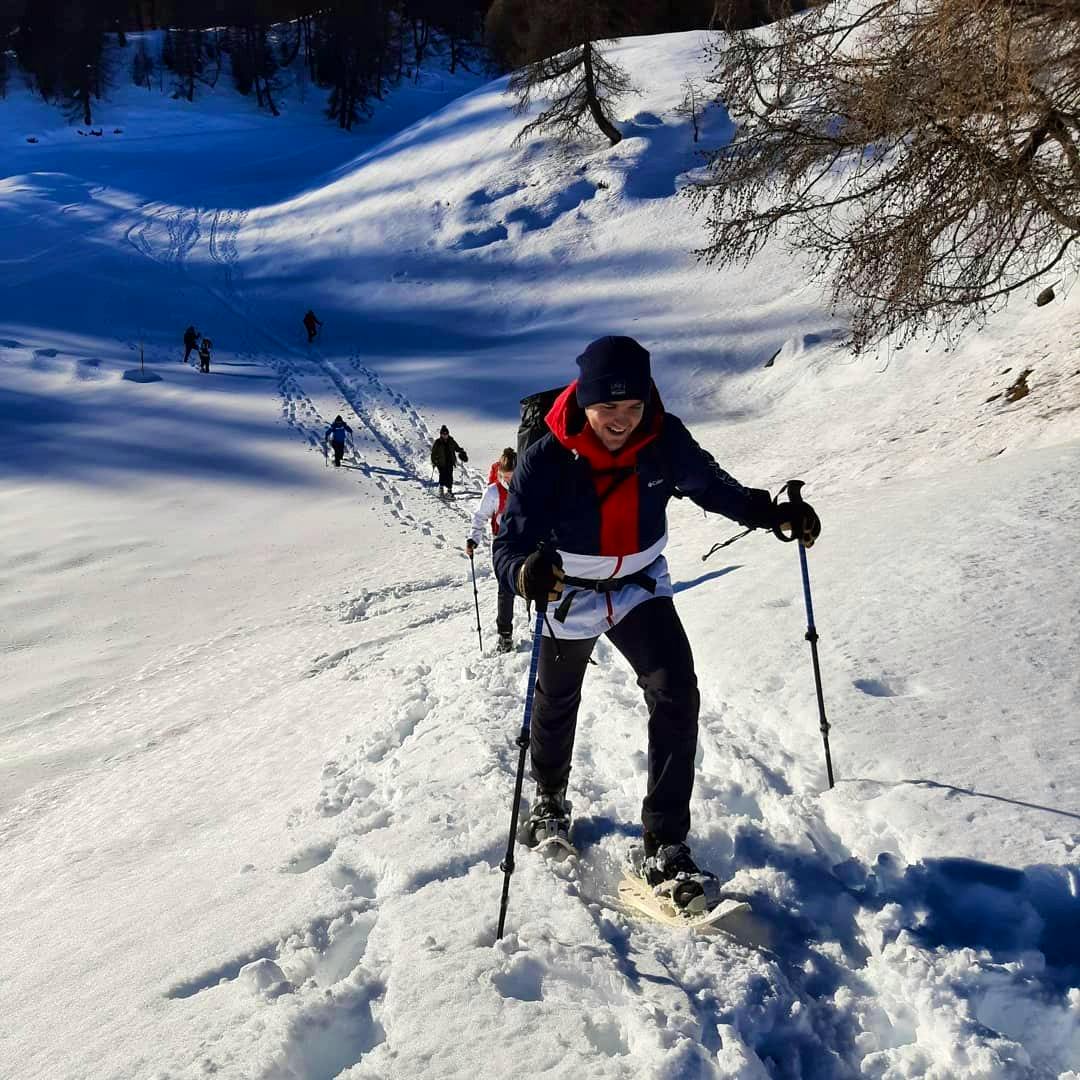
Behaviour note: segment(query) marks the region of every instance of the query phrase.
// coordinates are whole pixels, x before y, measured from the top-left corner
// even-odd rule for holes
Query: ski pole
[[[497,934],[497,941],[503,934],[508,904],[510,880],[515,867],[514,852],[524,774],[526,754],[530,744],[530,728],[535,686],[546,610],[546,601],[538,601],[534,626],[531,656],[522,726],[516,744],[520,749],[506,856],[500,866],[504,873]]]
[[[823,741],[829,788],[834,788],[834,779],[829,740],[830,725],[827,720],[824,702],[817,645],[818,635],[814,620],[806,550],[798,534],[787,536],[777,528],[773,530],[785,543],[799,539],[798,546],[807,619],[807,630],[804,638],[810,643],[820,721],[820,729]],[[798,506],[803,503],[801,492],[804,481],[793,480],[784,485],[793,506]]]
[[[482,653],[482,641],[481,620],[479,608],[478,596],[473,549],[469,548],[469,557],[472,573],[472,580],[474,595],[474,600],[476,607],[477,626],[476,627],[478,635],[480,652]]]

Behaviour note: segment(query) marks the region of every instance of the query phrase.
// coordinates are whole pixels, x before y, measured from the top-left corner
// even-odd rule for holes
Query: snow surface
[[[689,253],[704,237],[678,190],[698,161],[679,105],[683,75],[701,68],[699,35],[630,40],[615,48],[640,90],[623,104],[623,143],[568,151],[537,140],[518,147],[502,81],[436,75],[401,90],[354,136],[312,121],[320,102],[310,87],[295,87],[277,121],[224,92],[184,104],[132,87],[118,89],[86,137],[15,85],[0,109],[0,642],[5,662],[0,687],[0,1075],[15,1077],[856,1077],[1080,1077],[1079,730],[1080,334],[1075,296],[1038,310],[1025,297],[951,351],[932,343],[854,360],[837,342],[844,329],[779,245],[742,271],[702,272]],[[464,548],[470,499],[446,507],[433,496],[426,448],[443,421],[472,455],[461,489],[478,497],[486,466],[513,437],[519,395],[565,381],[583,344],[608,332],[631,333],[648,346],[666,403],[741,481],[774,489],[798,475],[825,524],[809,559],[838,786],[826,788],[796,552],[760,534],[700,560],[735,525],[674,503],[668,556],[703,687],[694,849],[757,913],[753,936],[690,935],[640,923],[612,900],[644,787],[645,710],[630,671],[603,641],[586,682],[571,789],[583,859],[552,868],[521,852],[503,941],[494,938],[529,648],[521,610],[516,653],[492,655],[495,590],[486,556],[478,560],[486,649],[480,656]],[[181,364],[180,333],[192,321],[216,342],[211,376]],[[339,411],[356,433],[342,470],[327,467],[318,440]],[[327,325],[309,350],[299,319],[310,305]],[[718,109],[705,118],[707,145],[730,128]],[[1011,402],[1000,395],[1028,368],[1029,395]],[[134,382],[140,352],[159,382]]]

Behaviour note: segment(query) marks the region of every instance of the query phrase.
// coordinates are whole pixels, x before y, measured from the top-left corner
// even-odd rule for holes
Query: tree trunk
[[[583,61],[585,77],[587,104],[595,122],[604,135],[609,139],[609,144],[613,146],[620,142],[622,138],[621,132],[608,120],[596,95],[595,82],[592,60],[593,42],[585,41],[583,48]]]
[[[263,91],[265,102],[273,117],[278,117],[280,113],[272,97],[270,84],[270,80],[264,76],[263,79]]]
[[[288,67],[295,61],[300,49],[303,35],[302,22],[298,21],[297,25],[296,40],[295,44],[287,58],[283,58],[282,63],[282,67]]]
[[[304,16],[303,20],[305,61],[308,67],[310,77],[313,83],[316,81],[316,62],[315,51],[313,47],[312,16]]]

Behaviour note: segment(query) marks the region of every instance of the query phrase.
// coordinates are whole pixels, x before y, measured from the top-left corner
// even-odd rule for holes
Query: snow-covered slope
[[[56,126],[20,92],[0,106],[0,418],[0,815],[3,846],[0,1074],[22,1077],[469,1077],[1076,1077],[1080,1061],[1077,555],[1080,374],[1075,297],[1040,310],[1021,301],[949,353],[931,344],[853,361],[789,252],[768,248],[746,272],[704,273],[688,253],[703,237],[678,190],[698,161],[677,107],[685,73],[700,69],[700,37],[680,34],[617,45],[640,91],[624,103],[626,139],[615,149],[511,145],[518,126],[498,83],[443,79],[401,91],[357,139],[309,122],[312,100],[274,121],[220,100],[184,105],[118,94],[98,139]],[[669,558],[703,686],[694,850],[755,907],[760,942],[666,932],[628,917],[612,899],[644,787],[645,710],[631,672],[604,642],[586,683],[571,790],[583,860],[551,869],[522,853],[512,884],[508,936],[493,941],[528,656],[523,610],[517,653],[491,656],[494,588],[487,559],[478,561],[486,650],[480,655],[463,546],[468,506],[433,499],[426,453],[433,429],[448,421],[476,464],[461,486],[470,492],[516,427],[517,397],[566,380],[584,343],[605,332],[631,333],[650,348],[664,400],[740,480],[773,488],[798,475],[825,522],[810,564],[838,786],[826,789],[796,553],[765,536],[749,536],[703,563],[701,554],[737,529],[684,503],[672,505]],[[180,333],[192,321],[216,342],[211,376],[181,365]],[[343,471],[327,468],[318,440],[338,411],[356,432]],[[327,325],[309,350],[299,320],[310,305]],[[141,348],[159,383],[125,381]],[[1001,394],[1026,369],[1030,394],[1010,403]],[[723,138],[727,119],[706,117],[706,143]]]

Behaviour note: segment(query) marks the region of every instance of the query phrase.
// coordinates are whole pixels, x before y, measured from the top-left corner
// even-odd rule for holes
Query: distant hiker
[[[340,467],[345,448],[347,436],[351,437],[352,429],[343,419],[341,415],[337,415],[325,434],[323,443],[329,443],[333,450],[335,467]]]
[[[303,322],[308,334],[308,342],[311,343],[315,338],[319,329],[324,324],[315,315],[313,310],[309,309],[303,318]]]
[[[520,456],[492,549],[499,582],[525,598],[554,604],[540,643],[530,741],[536,796],[521,835],[527,845],[568,837],[570,820],[566,797],[582,684],[597,639],[604,634],[634,670],[648,709],[648,776],[642,809],[643,843],[630,854],[643,881],[687,913],[710,910],[720,901],[717,877],[697,866],[686,843],[691,824],[690,801],[694,783],[700,697],[691,648],[673,602],[673,589],[663,552],[668,536],[666,504],[678,491],[709,512],[721,514],[751,528],[786,529],[807,548],[820,534],[820,521],[808,503],[774,503],[768,491],[743,487],[698,445],[678,417],[666,412],[651,376],[649,352],[630,337],[605,337],[591,343],[577,360],[581,375],[560,394],[545,418],[549,431]]]
[[[440,434],[433,444],[431,450],[431,463],[438,470],[440,495],[453,498],[453,472],[458,460],[462,463],[468,462],[468,455],[450,435],[449,429],[444,425],[440,429]]]
[[[210,367],[212,340],[204,336],[201,340],[198,351],[199,359],[199,369],[201,373],[210,373]]]
[[[498,461],[492,464],[489,476],[489,483],[473,516],[471,532],[466,542],[466,549],[470,559],[485,537],[485,526],[490,522],[493,537],[498,535],[501,517],[505,506],[509,487],[517,460],[517,452],[512,448],[506,448]],[[501,653],[509,652],[512,648],[513,613],[515,593],[499,581],[496,628],[498,633],[497,651]]]
[[[189,357],[191,352],[197,349],[199,335],[197,331],[193,326],[189,326],[185,331],[183,336],[183,340],[185,348],[184,359],[184,364],[188,363]]]

